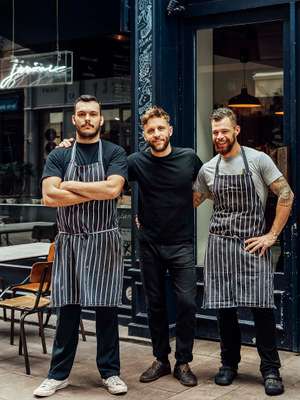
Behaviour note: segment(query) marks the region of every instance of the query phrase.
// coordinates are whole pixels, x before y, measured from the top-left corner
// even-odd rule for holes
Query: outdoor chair
[[[50,290],[51,274],[52,262],[45,261],[47,262],[36,262],[32,267],[28,284],[28,291],[24,286],[26,285],[15,285],[9,287],[1,294],[1,298],[9,289],[12,293],[12,297],[0,301],[0,308],[11,310],[11,318],[10,341],[13,345],[14,338],[15,311],[21,312],[20,321],[20,328],[19,351],[20,356],[23,352],[24,355],[26,374],[30,374],[30,366],[28,352],[25,329],[25,318],[29,315],[37,313],[39,325],[39,334],[41,338],[43,352],[47,353],[44,331],[42,312],[46,310],[50,302],[49,298]],[[22,286],[22,292],[29,294],[17,295],[17,293]]]
[[[20,324],[19,353],[21,356],[23,347],[25,361],[26,373],[30,375],[30,367],[24,325],[26,317],[31,314],[37,313],[39,326],[39,336],[41,337],[43,352],[45,355],[47,353],[46,342],[45,343],[44,329],[48,324],[52,311],[49,307],[50,303],[51,283],[51,272],[55,251],[55,245],[51,242],[46,262],[38,262],[33,265],[29,276],[25,280],[18,284],[12,285],[3,290],[0,296],[0,308],[3,308],[6,317],[6,310],[11,309],[11,315],[10,344],[14,344],[15,311],[21,311]],[[82,336],[82,340],[86,342],[86,336],[82,319],[80,319],[80,332]],[[12,297],[1,301],[1,298],[7,293],[12,293]],[[48,313],[45,322],[43,322],[43,317],[44,313]]]

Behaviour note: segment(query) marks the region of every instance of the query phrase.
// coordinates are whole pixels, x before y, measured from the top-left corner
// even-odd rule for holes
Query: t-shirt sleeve
[[[209,188],[206,182],[205,175],[204,166],[202,166],[194,183],[193,187],[193,191],[202,193],[204,194],[209,193]]]
[[[119,146],[115,148],[113,152],[107,168],[106,175],[108,177],[112,175],[118,175],[124,177],[127,182],[128,178],[128,173],[127,158],[125,150],[121,147]]]
[[[268,154],[262,152],[259,161],[260,172],[263,179],[266,185],[268,186],[272,183],[277,179],[283,175],[269,155],[266,155]]]
[[[62,179],[63,181],[65,171],[64,170],[64,150],[62,149],[54,149],[48,156],[45,163],[41,180],[42,180],[48,177],[58,177]]]
[[[194,166],[193,181],[195,181],[198,175],[199,171],[201,168],[203,164],[199,157],[198,157],[196,153],[194,155]]]
[[[136,181],[135,167],[135,163],[134,160],[135,154],[132,154],[127,157],[128,162],[128,180],[129,182]]]

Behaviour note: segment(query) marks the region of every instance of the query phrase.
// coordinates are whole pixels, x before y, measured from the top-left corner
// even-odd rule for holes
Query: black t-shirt
[[[160,243],[167,244],[178,243],[186,241],[191,241],[193,237],[193,216],[192,185],[196,178],[202,163],[198,157],[192,149],[184,148],[177,148],[173,147],[171,153],[165,157],[154,157],[149,150],[134,153],[128,157],[129,181],[137,181],[139,185],[139,211],[138,215],[141,226],[140,231],[140,240],[152,240]]]
[[[119,175],[123,177],[127,180],[127,162],[125,149],[113,143],[101,139],[102,143],[102,155],[103,165],[106,177],[113,175]],[[52,176],[60,177],[63,180],[69,163],[71,159],[72,147],[67,148],[56,148],[50,153],[46,161],[43,172],[42,179]],[[79,165],[85,165],[94,163],[98,161],[98,156],[99,142],[90,144],[76,143],[76,149],[75,162]]]

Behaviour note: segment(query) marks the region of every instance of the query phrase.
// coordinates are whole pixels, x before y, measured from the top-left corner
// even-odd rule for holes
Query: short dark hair
[[[95,96],[86,94],[82,94],[84,95],[81,95],[75,100],[74,105],[74,114],[76,111],[76,107],[77,103],[82,102],[93,102],[91,101],[98,103],[100,111],[100,115],[101,113],[101,104]]]
[[[237,124],[237,117],[234,111],[229,108],[225,107],[219,107],[221,108],[214,109],[210,116],[210,121],[220,121],[227,117],[231,120],[232,123],[235,127]]]
[[[148,123],[149,119],[154,118],[161,118],[165,119],[169,124],[170,120],[170,117],[168,113],[162,108],[157,106],[154,106],[150,108],[141,116],[141,124],[143,127]]]

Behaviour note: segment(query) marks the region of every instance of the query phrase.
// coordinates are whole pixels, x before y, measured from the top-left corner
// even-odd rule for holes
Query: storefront
[[[46,158],[51,150],[63,139],[74,136],[74,129],[71,119],[75,100],[81,93],[95,95],[101,102],[105,121],[101,134],[103,138],[123,146],[127,153],[131,152],[132,139],[131,126],[131,96],[129,2],[122,0],[113,0],[103,6],[103,2],[88,0],[81,5],[76,5],[72,0],[45,0],[41,2],[30,0],[25,2],[5,0],[1,4],[0,31],[0,224],[33,222],[38,221],[55,221],[55,209],[50,209],[40,204],[41,194],[40,180]],[[130,196],[127,201],[120,205],[120,223],[126,249],[126,266],[130,265],[131,243],[131,221]],[[10,244],[23,243],[31,239],[30,232],[22,237],[17,235],[10,236]],[[131,314],[126,307],[130,293],[124,291],[124,314]],[[6,245],[5,236],[2,234],[2,245]]]
[[[139,121],[140,115],[153,104],[161,105],[170,113],[174,127],[173,144],[194,148],[204,162],[213,155],[208,116],[213,108],[222,105],[231,105],[236,111],[242,128],[241,143],[268,152],[289,180],[296,195],[295,205],[289,222],[273,249],[277,327],[280,348],[296,351],[300,349],[298,256],[299,252],[298,226],[300,181],[298,175],[299,134],[299,76],[300,2],[293,0],[235,0],[190,0],[182,1],[158,0],[116,1],[106,2],[104,7],[97,0],[86,0],[83,14],[81,8],[77,9],[72,0],[45,0],[41,2],[29,0],[24,4],[5,0],[0,18],[0,63],[12,55],[53,54],[58,50],[72,53],[73,60],[72,67],[73,81],[62,85],[52,84],[0,89],[0,222],[54,220],[56,211],[37,204],[41,196],[39,183],[43,165],[48,153],[64,138],[74,136],[71,121],[73,102],[80,93],[94,94],[102,101],[105,123],[102,136],[124,147],[128,153],[140,149],[144,142]],[[122,323],[128,323],[129,336],[149,336],[145,302],[140,274],[138,248],[134,234],[131,241],[131,201],[127,201],[119,207],[120,224],[124,241],[125,269],[123,304],[120,313]],[[195,250],[198,279],[197,338],[218,339],[215,313],[204,311],[201,307],[203,291],[203,259],[211,210],[211,205],[205,203],[195,214]],[[240,315],[244,343],[254,343],[253,323],[248,312],[242,311]],[[170,333],[174,328],[174,301],[169,287]],[[273,218],[276,199],[270,195],[267,210],[268,222]],[[132,211],[136,212],[136,191],[133,190]],[[129,4],[131,8],[129,34]]]
[[[255,0],[230,2],[221,0],[209,1],[168,1],[142,0],[136,2],[135,19],[135,68],[134,75],[136,149],[143,142],[137,118],[151,104],[161,104],[171,115],[174,127],[173,144],[194,148],[204,163],[214,155],[211,141],[209,115],[213,108],[220,106],[230,106],[236,111],[242,131],[240,137],[241,144],[265,151],[271,156],[291,184],[296,194],[296,203],[288,224],[273,248],[273,263],[275,271],[275,291],[277,327],[280,347],[296,351],[299,347],[300,332],[299,326],[298,228],[297,223],[299,182],[298,171],[299,136],[296,131],[299,124],[299,112],[296,104],[299,99],[299,47],[300,29],[299,25],[300,3],[296,1]],[[215,313],[201,309],[203,289],[203,261],[208,231],[208,223],[211,213],[211,204],[203,204],[197,212],[195,227],[195,253],[197,262],[198,286],[197,337],[218,338]],[[139,272],[137,268],[132,271],[135,278],[133,288],[133,319],[129,326],[129,333],[147,335],[145,307]],[[239,314],[243,330],[244,343],[255,343],[254,327],[249,312],[244,310]],[[267,222],[271,222],[275,211],[276,199],[270,194],[267,207]]]

